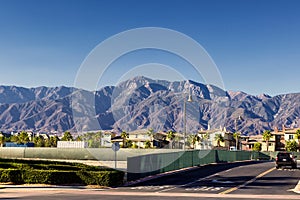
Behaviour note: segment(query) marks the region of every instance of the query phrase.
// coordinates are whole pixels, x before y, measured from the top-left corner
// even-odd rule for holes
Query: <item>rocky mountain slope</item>
[[[184,132],[184,102],[186,102],[186,127],[189,134],[201,129],[225,128],[232,131],[236,129],[244,134],[258,134],[267,129],[271,129],[275,126],[298,126],[300,110],[300,93],[279,95],[273,97],[266,95],[253,96],[242,92],[225,91],[212,85],[206,85],[192,81],[184,81],[172,82],[160,80],[153,80],[143,77],[135,77],[116,86],[108,86],[94,92],[65,87],[47,87],[27,88],[12,86],[0,86],[0,131],[7,132],[15,130],[56,131],[60,133],[67,130],[75,132],[104,129],[110,129],[131,131],[137,129],[152,128],[157,131],[163,131],[172,130],[180,132]],[[193,102],[187,102],[188,94],[192,94]],[[242,120],[237,120],[238,116],[242,116]]]

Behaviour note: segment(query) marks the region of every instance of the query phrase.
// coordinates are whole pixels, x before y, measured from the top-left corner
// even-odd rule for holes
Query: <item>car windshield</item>
[[[278,157],[279,159],[284,158],[289,158],[292,156],[290,154],[286,153],[280,153],[282,154],[278,154]]]

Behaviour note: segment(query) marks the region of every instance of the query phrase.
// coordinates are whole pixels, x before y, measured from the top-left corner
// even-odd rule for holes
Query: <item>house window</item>
[[[293,138],[293,135],[289,135],[289,140],[293,140],[294,136]]]

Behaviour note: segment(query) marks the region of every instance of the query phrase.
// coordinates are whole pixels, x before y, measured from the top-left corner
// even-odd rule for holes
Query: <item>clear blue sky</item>
[[[293,92],[300,92],[300,1],[255,0],[218,0],[196,1],[186,0],[179,1],[173,0],[135,0],[100,0],[96,1],[86,0],[0,0],[0,84],[32,87],[44,85],[49,86],[57,86],[61,85],[72,86],[78,69],[84,59],[92,49],[102,41],[115,34],[129,29],[143,27],[163,27],[179,31],[191,37],[202,45],[214,60],[220,71],[227,90],[239,90],[253,94],[266,93],[272,95]],[[118,62],[120,66],[128,64],[140,65],[144,62],[161,62],[168,65],[178,64],[176,58],[170,59],[169,55],[155,51],[137,52],[135,56],[129,55],[122,64],[122,59]],[[186,76],[193,79],[193,74],[187,74]],[[114,83],[107,80],[108,85]]]

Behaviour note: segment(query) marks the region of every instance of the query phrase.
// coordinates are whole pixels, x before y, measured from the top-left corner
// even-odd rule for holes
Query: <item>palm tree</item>
[[[20,144],[20,141],[18,136],[16,135],[14,135],[10,137],[10,141],[16,143]]]
[[[299,140],[298,141],[298,148],[300,152],[300,129],[298,129],[295,134],[295,139]]]
[[[73,137],[71,133],[68,131],[66,131],[63,136],[61,140],[64,141],[73,141]]]
[[[98,143],[99,140],[99,145],[97,146],[101,147],[102,143],[103,133],[104,132],[100,131],[96,133],[94,137],[95,137],[96,142]]]
[[[28,134],[26,131],[22,131],[19,136],[19,142],[25,144],[30,141]]]
[[[44,147],[45,143],[45,140],[43,136],[39,135],[39,136],[34,137],[34,143],[36,147]]]
[[[0,133],[0,147],[4,147],[3,146],[5,143],[5,136],[1,134],[1,131]]]
[[[188,138],[189,143],[191,144],[193,149],[195,148],[195,146],[196,142],[199,142],[200,141],[200,137],[196,134],[195,135],[193,134],[191,135],[189,135]]]
[[[50,143],[51,147],[57,147],[57,142],[59,141],[59,137],[57,136],[51,136],[50,139]]]
[[[271,131],[269,130],[265,130],[263,134],[263,140],[266,141],[267,149],[267,153],[269,150],[269,141],[272,136]]]
[[[225,141],[223,136],[221,135],[223,134],[216,134],[214,140],[215,138],[215,140],[217,143],[217,147],[221,147],[221,144],[220,143]]]
[[[123,140],[123,146],[122,144],[123,148],[126,148],[127,144],[126,146],[126,141],[129,136],[129,134],[125,131],[123,130],[121,134],[122,135],[120,135]]]
[[[174,132],[170,130],[170,131],[167,132],[167,138],[169,139],[170,143],[170,147],[173,148],[173,140],[175,137],[175,133]]]
[[[236,151],[238,147],[238,141],[240,137],[240,133],[239,132],[235,132],[233,135],[234,138],[236,143]]]
[[[146,149],[151,148],[151,143],[148,139],[145,143],[145,147]]]
[[[147,134],[150,138],[150,144],[151,142],[150,148],[152,144],[153,146],[154,136],[155,134],[153,129],[151,127],[149,130],[148,128]]]

